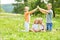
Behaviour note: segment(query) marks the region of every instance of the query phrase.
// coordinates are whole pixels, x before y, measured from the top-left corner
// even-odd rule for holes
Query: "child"
[[[45,28],[43,27],[45,27],[43,23],[43,19],[42,18],[38,18],[34,20],[34,24],[32,25],[32,29],[29,30],[35,32],[45,31]]]
[[[41,18],[39,18],[38,23],[39,21],[38,25],[39,23],[39,30],[41,31],[45,31],[45,27],[43,23],[43,19]]]
[[[38,25],[38,19],[35,19],[34,21],[34,25],[33,23],[31,31],[36,32],[40,31],[39,30]]]
[[[40,11],[41,12],[45,14],[46,14],[46,21],[47,27],[47,31],[51,31],[52,29],[52,18],[53,14],[52,7],[51,3],[48,3],[47,6],[47,10],[43,9],[38,6],[37,7]]]
[[[25,10],[24,14],[25,22],[25,31],[29,32],[27,31],[29,31],[29,27],[30,19],[30,14],[34,13],[37,9],[37,8],[31,11],[29,11],[29,7],[27,6],[26,5],[24,12]]]

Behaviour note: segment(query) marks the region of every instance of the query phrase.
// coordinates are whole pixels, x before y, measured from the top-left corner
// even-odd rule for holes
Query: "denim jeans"
[[[47,23],[47,31],[51,31],[52,29],[52,23]]]

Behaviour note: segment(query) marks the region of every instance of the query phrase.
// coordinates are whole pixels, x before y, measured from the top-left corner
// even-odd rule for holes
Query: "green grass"
[[[9,13],[5,14],[0,14],[0,40],[60,40],[60,31],[56,31],[48,32],[36,32],[38,33],[30,32],[22,32],[20,31],[24,29],[24,19],[23,15],[19,14],[10,14],[12,13],[8,14]],[[53,29],[55,29],[60,28],[60,24],[59,26],[60,22],[60,15],[56,14],[56,16],[57,17],[53,18]],[[39,17],[37,16],[31,16],[31,22],[30,27],[32,25],[33,21],[36,17]],[[43,20],[44,18],[44,24],[46,22],[45,17],[44,15]]]

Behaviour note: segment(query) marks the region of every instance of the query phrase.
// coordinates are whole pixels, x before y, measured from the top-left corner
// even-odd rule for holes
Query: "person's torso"
[[[44,29],[44,25],[39,25],[39,29],[42,30]]]
[[[46,16],[46,22],[48,23],[52,23],[52,21],[53,11],[51,10],[49,10],[49,12]]]
[[[38,30],[38,26],[40,25],[37,24],[33,24],[32,27],[33,29]]]
[[[30,13],[28,12],[24,14],[25,20],[26,22],[30,22]]]

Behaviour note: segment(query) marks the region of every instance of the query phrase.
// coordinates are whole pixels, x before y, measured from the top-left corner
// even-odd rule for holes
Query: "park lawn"
[[[5,13],[4,14],[0,14],[0,40],[60,40],[60,30],[55,31],[55,29],[59,29],[60,27],[59,23],[60,25],[60,13],[59,15],[57,14],[55,15],[57,15],[54,19],[53,17],[53,27],[54,31],[48,32],[36,32],[38,33],[30,32],[22,32],[20,31],[24,29],[24,18],[22,14],[13,14],[9,13],[11,14]],[[31,22],[30,27],[33,23],[33,20],[37,17],[39,16],[31,16]],[[44,15],[43,20],[44,18],[44,24],[46,22],[45,17]]]

